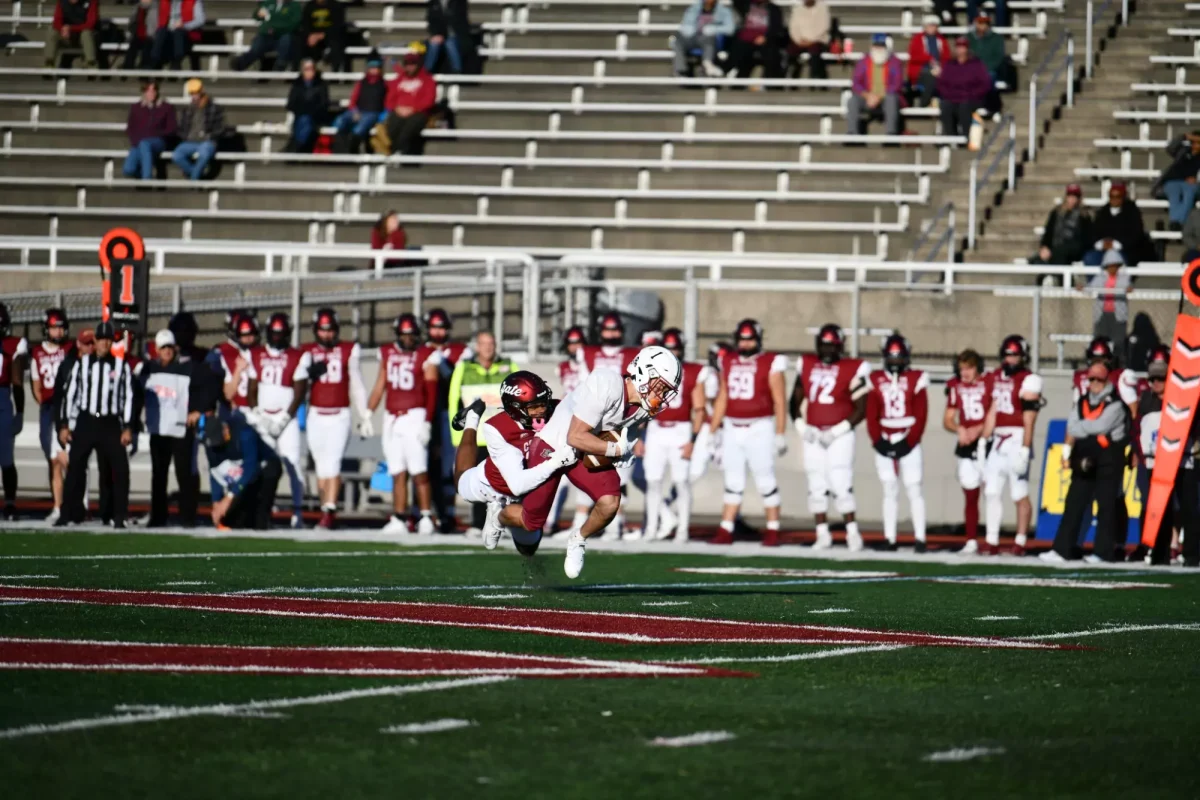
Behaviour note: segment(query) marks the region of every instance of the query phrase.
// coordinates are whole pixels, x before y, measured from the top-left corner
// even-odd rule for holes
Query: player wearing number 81
[[[406,517],[408,507],[407,484],[409,475],[413,477],[420,514],[417,533],[428,534],[434,533],[431,506],[431,489],[428,474],[429,447],[432,421],[437,400],[439,351],[426,344],[420,344],[421,332],[419,322],[412,313],[398,315],[394,325],[397,342],[381,346],[379,355],[380,369],[368,402],[369,409],[373,412],[386,395],[386,411],[382,432],[382,446],[393,484],[393,517],[384,528],[384,532],[411,533]]]

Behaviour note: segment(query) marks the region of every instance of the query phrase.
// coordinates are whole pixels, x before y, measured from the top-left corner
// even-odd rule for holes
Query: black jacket
[[[445,6],[441,0],[427,0],[426,17],[429,36],[445,36],[455,35],[463,44],[470,39],[470,30],[468,0],[446,0]]]
[[[766,36],[768,42],[780,46],[787,40],[788,34],[783,12],[779,5],[768,0],[767,4],[768,12],[768,30]],[[739,16],[738,29],[739,31],[751,5],[751,0],[733,0],[732,6]]]
[[[307,115],[312,117],[320,124],[327,115],[330,104],[329,94],[327,85],[318,73],[311,82],[307,82],[301,77],[297,77],[293,82],[290,89],[286,109],[297,116]]]
[[[1147,239],[1142,216],[1134,201],[1126,198],[1118,215],[1113,215],[1111,207],[1106,205],[1098,209],[1093,217],[1092,238],[1093,242],[1105,239],[1111,239],[1121,244],[1123,256],[1128,264],[1134,264],[1143,258]]]
[[[1095,240],[1092,236],[1092,220],[1086,209],[1079,207],[1080,217],[1076,235],[1069,245],[1069,252],[1063,254],[1069,259],[1066,263],[1072,263],[1081,258],[1083,254],[1092,244]],[[1039,245],[1055,250],[1055,235],[1060,218],[1064,211],[1061,205],[1050,212],[1045,224],[1045,229]],[[1068,245],[1060,243],[1060,248],[1068,248]]]
[[[341,31],[345,26],[345,12],[343,2],[339,0],[327,0],[323,3],[318,3],[314,0],[310,0],[303,9],[301,27],[302,33],[306,36],[312,33],[324,33],[328,34],[333,31]]]

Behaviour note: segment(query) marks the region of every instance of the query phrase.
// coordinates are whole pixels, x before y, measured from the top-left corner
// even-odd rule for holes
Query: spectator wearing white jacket
[[[735,18],[729,6],[720,4],[717,0],[697,0],[685,12],[675,39],[675,48],[674,68],[677,75],[684,76],[689,75],[689,52],[700,48],[702,68],[708,77],[719,77],[723,73],[715,64],[718,36],[732,36],[735,30]]]
[[[827,72],[823,56],[829,45],[831,34],[831,18],[828,6],[823,0],[804,0],[802,4],[793,5],[788,25],[789,41],[789,52],[796,57],[806,52],[809,56],[810,77],[814,79],[826,79]]]

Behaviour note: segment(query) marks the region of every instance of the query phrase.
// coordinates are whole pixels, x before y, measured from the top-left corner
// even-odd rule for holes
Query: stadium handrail
[[[979,194],[989,183],[993,174],[999,167],[1003,159],[1007,158],[1007,173],[1004,191],[1011,191],[1016,186],[1016,124],[1012,114],[1005,116],[993,129],[970,163],[968,182],[968,203],[967,248],[974,250],[977,228],[977,199]],[[978,174],[981,167],[1001,132],[1007,128],[1008,138],[983,169],[983,175]]]
[[[1054,86],[1065,76],[1065,105],[1069,108],[1074,106],[1073,97],[1075,77],[1074,70],[1074,39],[1070,30],[1063,30],[1041,62],[1029,77],[1028,140],[1028,158],[1032,161],[1036,159],[1038,133],[1040,128],[1037,122],[1037,109],[1051,94]],[[1053,73],[1046,79],[1039,96],[1038,82],[1045,72],[1053,68]],[[1060,64],[1056,60],[1065,43],[1065,53]]]
[[[912,246],[907,260],[918,262],[933,262],[938,251],[944,246],[946,250],[946,263],[953,263],[956,255],[956,226],[955,207],[953,202],[947,202],[931,217],[922,222],[920,234]],[[945,219],[945,230],[934,239],[933,237],[944,217]],[[912,274],[906,274],[906,282],[912,282]]]

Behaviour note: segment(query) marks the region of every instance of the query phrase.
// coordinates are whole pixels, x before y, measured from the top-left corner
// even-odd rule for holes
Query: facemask
[[[870,55],[871,61],[877,65],[882,65],[887,61],[888,53],[886,49],[882,48],[871,48]]]

